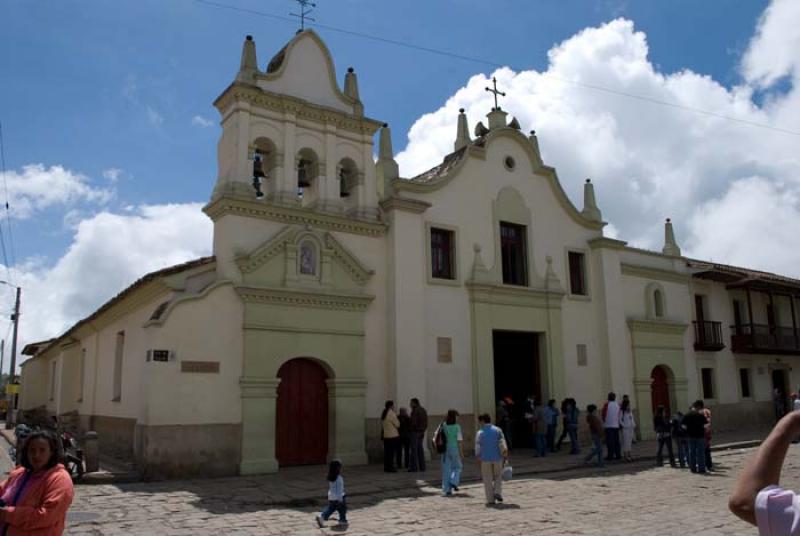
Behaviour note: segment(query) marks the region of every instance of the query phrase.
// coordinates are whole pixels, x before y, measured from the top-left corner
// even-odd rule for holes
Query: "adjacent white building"
[[[238,75],[216,100],[223,131],[218,146],[219,177],[204,211],[214,222],[213,256],[148,274],[56,339],[29,349],[33,356],[23,364],[22,410],[44,409],[99,433],[101,451],[135,459],[145,474],[160,475],[262,473],[293,464],[322,463],[333,457],[359,464],[380,448],[378,418],[386,398],[403,405],[418,396],[433,416],[457,408],[469,432],[478,413],[493,413],[500,397],[577,398],[580,407],[604,401],[609,391],[630,395],[644,438],[653,435],[648,422],[656,404],[683,411],[698,397],[713,408],[717,429],[757,425],[772,420],[775,389],[782,400],[800,381],[791,364],[800,351],[797,313],[800,280],[683,257],[668,220],[661,252],[644,251],[603,236],[604,224],[591,182],[585,181],[583,208],[576,208],[564,192],[555,169],[542,162],[535,133],[522,133],[519,123],[498,106],[471,132],[461,111],[452,151],[440,165],[416,177],[402,178],[393,154],[389,126],[365,116],[355,72],[348,70],[340,87],[328,49],[313,30],[301,31],[260,70],[253,39],[245,41]]]

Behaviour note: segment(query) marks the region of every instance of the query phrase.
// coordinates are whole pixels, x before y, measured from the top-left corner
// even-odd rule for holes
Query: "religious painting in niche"
[[[316,249],[314,244],[309,241],[305,241],[300,244],[299,267],[300,274],[315,276],[317,271],[316,266]]]

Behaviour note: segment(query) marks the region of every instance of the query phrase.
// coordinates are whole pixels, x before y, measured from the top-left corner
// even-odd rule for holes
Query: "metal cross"
[[[506,96],[506,93],[501,91],[497,90],[497,83],[496,78],[493,77],[492,80],[494,87],[493,89],[488,87],[484,89],[494,94],[495,110],[499,110],[500,108],[498,102],[498,95],[502,96]]]
[[[309,0],[295,0],[300,6],[300,14],[290,13],[291,16],[299,17],[301,21],[301,30],[304,30],[305,22],[307,20],[311,21],[315,21],[315,19],[308,16],[312,11],[315,6],[317,5]],[[311,6],[310,8],[307,6]]]

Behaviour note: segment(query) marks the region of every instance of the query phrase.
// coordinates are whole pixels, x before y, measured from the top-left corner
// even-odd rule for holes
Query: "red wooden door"
[[[668,380],[667,372],[660,366],[655,366],[651,373],[651,400],[653,413],[657,411],[658,406],[663,405],[669,415],[671,413]]]
[[[277,416],[276,457],[280,466],[315,464],[325,464],[328,448],[328,409],[327,374],[320,365],[309,359],[298,358],[288,361],[279,369],[278,376],[281,380],[278,387]]]

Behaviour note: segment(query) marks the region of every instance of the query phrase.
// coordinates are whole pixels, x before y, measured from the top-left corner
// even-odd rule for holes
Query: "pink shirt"
[[[792,491],[786,490],[774,485],[765,488],[758,494],[755,502],[756,510],[756,518],[760,536],[800,536],[800,497]]]

